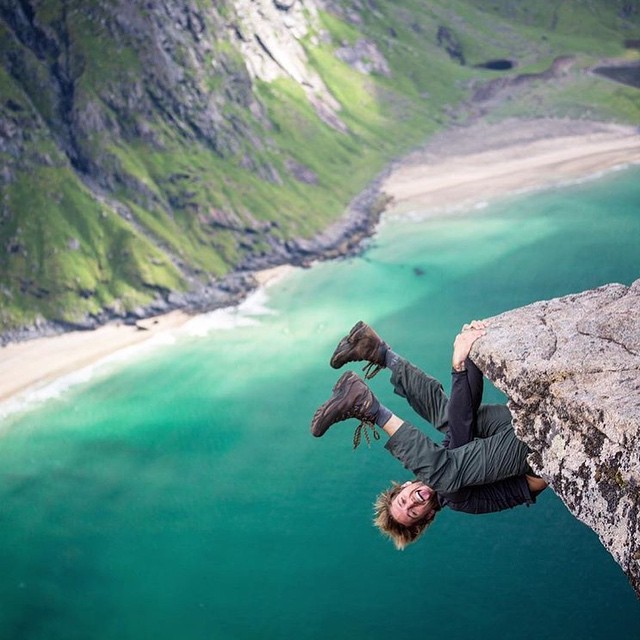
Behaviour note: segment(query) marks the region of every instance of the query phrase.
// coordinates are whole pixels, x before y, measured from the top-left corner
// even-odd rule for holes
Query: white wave
[[[85,384],[95,377],[97,370],[103,369],[108,362],[114,362],[116,354],[96,363],[60,377],[50,382],[45,383],[40,386],[34,386],[0,404],[0,419],[4,419],[13,414],[20,413],[32,409],[37,405],[61,396],[73,387]],[[120,351],[117,356],[121,357]]]
[[[270,315],[277,315],[276,311],[266,305],[268,304],[269,298],[264,288],[260,288],[248,296],[237,308],[238,313],[241,315],[251,316]]]
[[[241,327],[257,326],[261,323],[255,318],[260,316],[271,315],[277,315],[277,312],[267,305],[269,298],[264,288],[260,288],[251,294],[237,306],[224,308],[196,316],[188,321],[181,330],[190,337],[204,337],[214,331],[222,330],[226,331]]]
[[[432,218],[453,217],[457,215],[463,215],[472,210],[480,211],[488,207],[490,203],[486,200],[479,201],[467,201],[447,206],[435,206],[396,212],[391,212],[382,219],[386,223],[393,221],[405,221],[417,223],[424,222]]]
[[[191,337],[204,337],[213,331],[224,330],[231,330],[243,326],[249,326],[253,324],[258,324],[257,321],[249,317],[239,315],[237,309],[227,309],[225,308],[197,316],[188,321],[183,328],[183,333]]]

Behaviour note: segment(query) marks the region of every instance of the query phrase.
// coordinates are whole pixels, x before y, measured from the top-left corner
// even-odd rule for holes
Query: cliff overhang
[[[640,594],[640,279],[629,286],[611,284],[577,294],[535,303],[491,318],[489,332],[473,346],[472,357],[488,378],[507,395],[516,433],[532,450],[530,462],[535,471],[545,478],[570,511],[598,535],[602,543],[627,575],[636,594]]]

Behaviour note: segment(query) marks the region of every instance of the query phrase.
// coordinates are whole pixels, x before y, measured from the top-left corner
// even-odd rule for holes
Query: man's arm
[[[474,436],[476,417],[473,404],[467,370],[456,371],[452,372],[452,382],[451,393],[447,409],[449,430],[442,444],[448,449],[455,449],[472,441]]]
[[[452,361],[452,384],[451,393],[448,405],[448,417],[449,431],[443,443],[446,448],[455,449],[472,441],[476,434],[477,413],[482,400],[483,386],[483,377],[481,372],[468,357],[472,345],[480,337],[486,334],[486,323],[475,321],[469,325],[465,325],[454,341]]]
[[[527,461],[528,447],[516,438],[513,430],[505,430],[487,438],[475,439],[469,443],[455,449],[446,449],[430,440],[424,433],[405,421],[394,431],[384,447],[419,479],[437,491],[448,492],[456,491],[463,487],[487,484],[512,476],[525,474],[530,469]]]
[[[447,507],[453,510],[473,514],[480,514],[500,511],[512,508],[522,504],[531,504],[535,502],[536,497],[528,485],[525,476],[515,476],[486,485],[466,487],[456,492],[446,495],[443,500]]]

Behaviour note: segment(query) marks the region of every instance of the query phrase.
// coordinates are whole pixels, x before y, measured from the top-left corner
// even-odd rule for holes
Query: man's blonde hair
[[[440,508],[435,492],[429,500],[432,509],[423,519],[409,526],[400,523],[392,517],[390,509],[392,501],[402,491],[403,485],[394,481],[390,487],[378,495],[374,504],[374,524],[380,530],[382,534],[391,539],[397,549],[401,550],[418,539],[433,521]]]

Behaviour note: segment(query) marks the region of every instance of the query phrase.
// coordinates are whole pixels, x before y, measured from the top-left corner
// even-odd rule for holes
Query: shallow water
[[[535,506],[482,517],[443,512],[425,538],[400,554],[369,525],[372,499],[391,480],[408,476],[379,443],[351,451],[351,426],[336,428],[319,441],[310,437],[307,425],[317,405],[325,399],[338,375],[326,363],[336,342],[358,318],[367,320],[399,351],[448,383],[450,343],[461,323],[532,302],[616,281],[629,284],[640,276],[640,170],[632,169],[579,185],[521,197],[445,219],[418,213],[397,218],[388,216],[362,256],[296,271],[236,311],[219,312],[193,322],[174,341],[97,372],[93,379],[24,412],[4,418],[0,465],[0,637],[10,639],[177,639],[446,637],[451,638],[640,638],[640,606],[624,575],[590,530],[573,518],[552,491],[545,492]],[[393,396],[384,371],[371,384],[389,408],[421,424],[399,397]],[[502,397],[490,388],[485,399],[495,401]]]

